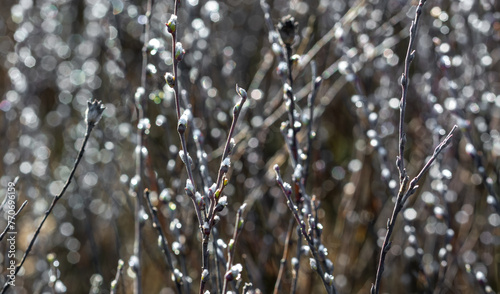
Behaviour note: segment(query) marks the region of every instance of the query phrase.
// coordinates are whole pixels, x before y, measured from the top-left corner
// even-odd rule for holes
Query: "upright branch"
[[[145,189],[145,194],[144,192],[147,205],[152,216],[153,226],[157,231],[158,235],[158,245],[163,253],[168,267],[172,274],[173,280],[176,285],[178,293],[182,293],[182,289],[181,280],[176,278],[175,274],[176,272],[174,267],[173,260],[170,253],[170,249],[164,232],[162,228],[158,217],[158,213],[157,209],[153,206],[151,202],[149,190]]]
[[[298,23],[294,19],[292,16],[288,15],[284,16],[278,24],[277,27],[281,39],[286,50],[286,60],[288,67],[288,82],[291,88],[292,86],[293,88],[292,67],[293,62],[292,57],[292,46],[294,43],[297,32],[298,27]]]
[[[264,0],[261,0],[261,5],[269,32],[269,39],[272,44],[273,51],[280,61],[277,68],[277,72],[281,76],[283,84],[283,98],[289,119],[281,124],[281,131],[285,139],[285,143],[290,153],[290,160],[293,171],[293,188],[288,184],[283,182],[279,173],[279,168],[275,165],[275,170],[277,174],[277,182],[286,196],[288,205],[298,225],[299,239],[301,243],[300,234],[304,237],[310,246],[313,257],[310,261],[311,268],[319,274],[329,294],[336,292],[333,282],[333,263],[326,258],[327,252],[321,242],[319,234],[315,237],[313,228],[321,226],[312,215],[312,202],[305,189],[308,176],[308,166],[310,162],[311,147],[315,134],[312,130],[313,108],[315,98],[321,84],[321,78],[316,78],[316,68],[314,62],[311,66],[313,78],[311,92],[308,98],[309,118],[308,116],[307,143],[304,150],[299,147],[297,136],[302,127],[299,116],[292,87],[293,83],[292,66],[297,59],[292,50],[296,38],[298,25],[292,16],[284,16],[274,30],[270,16],[269,7]],[[294,271],[294,278],[291,292],[295,292],[301,252],[299,250],[297,257],[292,260]],[[275,286],[275,292],[279,290],[285,262],[281,259],[280,271]],[[306,231],[304,220],[308,222],[310,231]],[[283,257],[287,256],[288,247],[285,245]],[[295,200],[297,204],[293,204],[291,194],[295,194]],[[321,268],[322,263],[326,269]]]
[[[283,85],[283,96],[289,117],[288,124],[282,123],[282,130],[285,136],[287,146],[290,150],[292,165],[295,169],[299,159],[298,151],[297,134],[300,129],[300,123],[296,117],[295,100],[293,93],[293,82],[292,67],[295,59],[292,54],[293,52],[293,46],[297,32],[298,24],[290,15],[283,17],[275,29],[270,16],[270,9],[265,0],[261,0],[260,4],[264,12],[264,15],[269,32],[269,40],[272,45],[272,50],[279,60],[277,71],[281,78]]]
[[[172,73],[165,73],[165,79],[168,85],[173,89],[176,113],[178,121],[177,128],[181,144],[181,148],[179,155],[185,166],[188,177],[186,181],[185,190],[186,194],[191,200],[195,209],[201,236],[204,237],[203,221],[202,210],[204,210],[204,202],[201,195],[196,191],[196,183],[193,176],[192,165],[193,161],[187,150],[187,143],[185,134],[188,124],[192,118],[192,114],[189,108],[186,108],[181,115],[180,96],[178,82],[178,63],[183,59],[185,52],[181,42],[177,42],[178,24],[178,11],[179,1],[175,0],[174,5],[174,11],[166,25],[168,31],[171,35],[172,39],[172,61],[173,59]],[[175,273],[180,273],[177,269]]]
[[[181,114],[180,97],[178,81],[178,62],[182,61],[185,54],[182,43],[177,41],[178,25],[178,18],[177,13],[179,1],[175,0],[174,7],[174,12],[166,24],[168,32],[172,35],[172,56],[173,64],[172,73],[166,73],[165,78],[166,82],[174,91],[176,113],[178,121],[177,128],[181,144],[181,150],[178,154],[186,167],[188,178],[186,181],[185,191],[192,201],[195,208],[202,240],[202,269],[199,293],[203,293],[205,285],[209,277],[209,254],[208,245],[212,229],[216,222],[217,213],[221,211],[227,204],[227,197],[221,195],[228,182],[226,175],[230,166],[230,162],[229,155],[235,144],[233,137],[237,121],[247,97],[246,91],[236,85],[236,91],[241,99],[235,106],[233,110],[233,120],[229,132],[222,156],[216,183],[211,186],[208,190],[208,195],[201,195],[196,188],[196,183],[193,176],[192,165],[193,161],[187,150],[186,135],[187,127],[192,118],[191,110],[187,107]],[[207,187],[210,184],[204,182],[210,179],[205,174],[202,174],[202,180]],[[200,140],[200,133],[196,132],[195,137],[195,141]],[[195,142],[199,145],[201,142]]]
[[[287,68],[286,72],[288,77],[286,82],[283,84],[284,98],[289,117],[289,133],[291,129],[291,134],[287,134],[288,139],[294,167],[298,162],[298,152],[297,133],[300,128],[300,122],[296,121],[295,98],[293,92],[293,79],[292,70],[293,60],[292,55],[293,51],[292,48],[296,35],[298,27],[298,23],[289,14],[281,19],[277,26],[281,41],[285,49],[285,63]],[[283,57],[283,54],[279,55]]]
[[[300,130],[301,124],[298,120],[296,113],[295,106],[295,98],[293,94],[293,90],[289,84],[284,84],[284,99],[286,108],[288,111],[288,115],[289,119],[287,132],[285,132],[286,128],[286,124],[282,125],[282,130],[286,141],[290,151],[292,161],[292,165],[295,169],[299,161],[297,135],[298,131]]]
[[[143,217],[144,212],[143,205],[144,180],[143,173],[145,164],[144,163],[145,147],[144,145],[145,135],[149,127],[149,122],[145,115],[147,99],[145,99],[147,82],[148,45],[149,41],[151,11],[153,5],[152,0],[147,0],[146,21],[144,29],[144,41],[142,49],[141,87],[138,88],[135,95],[135,102],[137,117],[137,137],[136,160],[136,168],[135,175],[133,179],[134,190],[130,192],[135,193],[136,203],[134,212],[135,220],[135,233],[133,254],[129,260],[129,265],[135,273],[134,284],[134,293],[138,294],[142,293],[142,287],[141,282],[142,278],[141,271],[141,248]]]
[[[236,91],[240,98],[239,102],[233,107],[233,118],[221,159],[221,162],[217,178],[217,182],[210,188],[208,197],[209,203],[206,220],[202,223],[203,242],[202,246],[203,268],[200,286],[200,294],[202,294],[210,273],[209,268],[209,257],[208,244],[212,228],[217,223],[216,218],[218,213],[224,209],[227,204],[227,197],[221,195],[228,182],[226,175],[229,170],[231,162],[229,156],[235,145],[233,137],[237,122],[242,110],[244,104],[248,98],[246,90],[236,85]],[[197,202],[202,204],[198,208],[202,207],[206,204],[201,199]]]
[[[246,206],[246,202],[242,205],[241,205],[237,212],[235,226],[232,239],[229,241],[228,248],[228,256],[226,268],[226,272],[224,278],[222,293],[226,293],[227,287],[227,282],[237,279],[241,272],[242,268],[241,264],[233,265],[234,253],[238,237],[241,232],[243,228],[244,223],[244,219],[242,217],[242,213]]]
[[[286,236],[285,241],[283,253],[282,257],[280,261],[280,265],[278,273],[278,276],[276,280],[274,289],[273,294],[278,294],[281,288],[281,281],[285,270],[286,264],[286,262],[288,258],[289,247],[291,242],[291,238],[293,231],[294,227],[294,223],[293,219],[290,219],[289,225]],[[295,277],[294,276],[294,281],[296,281]],[[300,232],[299,235],[300,237]]]
[[[311,157],[312,143],[315,137],[315,134],[312,129],[313,123],[314,106],[316,97],[322,82],[322,77],[316,77],[316,63],[311,61],[312,81],[312,88],[310,93],[307,99],[307,105],[309,112],[308,116],[307,129],[307,137],[306,156],[304,162],[304,172],[303,176],[301,180],[305,187],[309,173]]]
[[[307,242],[311,252],[314,258],[310,258],[310,265],[312,270],[316,271],[321,278],[326,290],[328,294],[337,293],[333,283],[334,276],[323,270],[322,265],[322,260],[314,242],[314,229],[311,227],[315,225],[311,215],[308,216],[309,220],[309,230],[307,230],[306,223],[299,212],[297,205],[295,205],[291,197],[292,193],[292,188],[290,184],[283,181],[280,172],[279,166],[276,164],[274,168],[276,176],[276,181],[283,193],[287,201],[287,205],[291,211],[297,223],[301,233]]]
[[[417,183],[427,171],[428,171],[432,164],[443,149],[448,145],[457,126],[455,125],[444,139],[435,149],[432,156],[430,158],[415,177],[408,183],[408,178],[405,178],[405,182],[401,185],[391,217],[387,223],[387,229],[380,255],[380,257],[377,269],[375,284],[372,283],[371,294],[379,294],[380,282],[384,268],[385,258],[391,247],[390,239],[396,222],[397,216],[404,206],[409,197],[415,193],[418,187]]]
[[[180,93],[178,83],[178,63],[184,59],[185,51],[181,42],[177,42],[178,24],[178,11],[179,1],[175,0],[174,5],[174,11],[166,25],[168,31],[171,35],[172,39],[172,61],[173,59],[172,73],[165,73],[165,79],[168,85],[173,89],[176,113],[178,121],[177,128],[181,144],[181,148],[179,155],[185,165],[188,176],[185,189],[187,194],[192,201],[196,209],[196,213],[199,223],[200,233],[203,234],[202,223],[202,216],[199,207],[196,203],[196,183],[193,176],[192,167],[192,159],[187,150],[187,143],[185,135],[188,123],[192,118],[192,114],[188,107],[181,114],[180,97]]]
[[[455,125],[444,139],[435,149],[433,154],[416,176],[410,182],[407,174],[403,158],[406,140],[406,134],[404,128],[404,121],[409,81],[409,71],[410,65],[415,56],[415,52],[412,48],[416,38],[417,28],[420,17],[422,13],[422,8],[426,0],[420,0],[416,10],[415,17],[410,27],[410,38],[405,61],[405,68],[401,78],[402,96],[400,102],[399,140],[399,153],[396,162],[400,177],[399,191],[396,198],[396,202],[390,219],[388,219],[386,233],[380,254],[375,281],[371,288],[371,294],[378,294],[381,280],[384,269],[385,258],[391,247],[390,241],[395,225],[397,217],[399,213],[410,196],[415,193],[418,187],[417,183],[428,170],[441,151],[448,145],[453,133],[457,127]]]
[[[45,222],[57,203],[63,196],[69,186],[77,168],[83,156],[87,142],[93,129],[101,118],[105,108],[101,101],[93,100],[95,101],[88,101],[88,103],[85,118],[86,126],[86,130],[83,142],[68,178],[59,194],[54,197],[52,202],[48,209],[47,209],[43,218],[36,230],[20,262],[16,267],[14,276],[9,276],[1,292],[2,293],[6,293],[7,289],[11,286],[13,280],[23,265],[32,249],[35,242],[36,241]]]
[[[404,71],[402,75],[401,80],[402,95],[400,101],[400,109],[399,132],[399,153],[396,164],[399,171],[400,179],[400,183],[403,183],[408,176],[406,172],[404,161],[404,153],[406,142],[406,133],[404,129],[405,113],[406,106],[409,81],[409,76],[410,66],[415,56],[415,50],[413,50],[413,45],[416,39],[418,25],[422,12],[422,8],[426,1],[427,0],[420,0],[420,1],[416,9],[415,17],[411,24],[410,29],[409,45],[408,46],[405,61]]]

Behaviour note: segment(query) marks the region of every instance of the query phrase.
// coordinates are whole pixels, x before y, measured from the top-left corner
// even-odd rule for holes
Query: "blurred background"
[[[85,133],[84,113],[90,98],[101,99],[106,106],[104,116],[95,129],[70,187],[49,217],[11,292],[16,293],[108,293],[120,258],[127,262],[133,250],[135,200],[130,194],[130,180],[134,176],[137,120],[133,97],[140,83],[146,0],[3,0],[0,12],[0,178],[2,200],[9,182],[19,175],[16,191],[20,201],[29,200],[17,219],[17,257],[19,261],[53,197],[59,193],[72,167]],[[398,218],[381,285],[383,293],[498,293],[500,289],[500,220],[498,198],[500,178],[500,3],[492,0],[428,1],[425,5],[414,47],[416,54],[412,64],[405,124],[408,139],[405,155],[409,176],[414,177],[454,123],[460,126],[448,148],[444,150]],[[288,13],[298,22],[298,33],[292,49],[299,57],[293,68],[293,89],[304,124],[309,120],[316,135],[312,145],[307,193],[320,201],[319,221],[323,226],[322,240],[333,263],[338,293],[367,293],[374,280],[381,247],[400,181],[395,162],[398,149],[398,134],[400,83],[416,1],[382,0],[353,0],[285,1],[268,1],[274,25]],[[211,177],[216,177],[237,97],[235,83],[248,90],[249,99],[238,125],[228,185],[224,191],[230,202],[217,226],[216,238],[228,243],[234,229],[235,213],[242,203],[247,203],[244,228],[238,241],[235,262],[243,265],[242,279],[267,294],[273,291],[292,214],[276,182],[272,166],[279,164],[284,180],[290,182],[293,171],[279,126],[287,117],[282,96],[282,85],[260,2],[256,0],[181,0],[178,18],[178,37],[187,52],[179,67],[178,82],[193,110],[193,126],[201,129]],[[176,260],[193,292],[198,290],[201,269],[201,245],[194,208],[184,192],[186,171],[178,155],[180,148],[173,95],[162,76],[172,70],[171,37],[164,27],[173,11],[173,1],[154,1],[152,9],[146,84],[148,129],[145,179]],[[144,293],[174,293],[175,287],[157,244],[157,234],[148,219],[144,227],[143,278]],[[324,293],[324,288],[317,274],[310,269],[308,257],[302,254],[297,293]],[[314,105],[314,118],[308,119],[307,99],[313,76],[311,60],[317,64],[316,74],[324,79]],[[297,252],[297,235],[295,229],[280,292],[290,292],[292,277],[290,260]],[[132,293],[132,274],[126,264],[118,293]],[[188,150],[194,158],[195,178],[199,180],[199,164],[192,135],[188,135]],[[8,243],[2,240],[0,262],[5,282]],[[299,134],[300,147],[305,147],[307,136],[305,128]],[[207,289],[215,292],[213,282]]]

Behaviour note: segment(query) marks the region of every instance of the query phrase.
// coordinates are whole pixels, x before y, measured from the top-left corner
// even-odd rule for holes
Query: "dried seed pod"
[[[292,16],[288,15],[283,17],[277,26],[278,30],[279,33],[282,40],[285,45],[290,46],[293,44],[297,32],[298,26],[298,24]]]
[[[93,126],[97,124],[101,118],[104,111],[106,107],[101,103],[103,102],[96,100],[92,101],[88,100],[88,106],[85,115],[85,121],[88,125]]]

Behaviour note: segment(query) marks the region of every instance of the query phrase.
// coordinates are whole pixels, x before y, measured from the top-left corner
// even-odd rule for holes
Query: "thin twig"
[[[182,59],[185,53],[182,48],[182,44],[177,42],[178,23],[177,18],[179,1],[175,0],[174,5],[174,11],[168,23],[166,24],[172,38],[172,58],[173,62],[172,69],[172,74],[167,73],[165,76],[167,82],[174,92],[174,97],[176,113],[178,121],[178,125],[177,129],[181,144],[181,151],[179,154],[185,165],[188,176],[188,180],[192,189],[193,193],[187,193],[194,205],[199,225],[201,235],[203,235],[203,227],[202,229],[203,220],[200,209],[196,201],[195,195],[196,187],[196,183],[194,179],[191,164],[191,159],[187,150],[187,145],[185,136],[186,126],[191,115],[190,110],[186,109],[182,115],[181,114],[180,99],[178,81],[179,83],[178,70],[178,64]],[[187,191],[188,182],[186,185],[186,193]]]
[[[208,212],[207,220],[203,224],[202,234],[203,234],[202,254],[203,258],[203,268],[199,294],[202,294],[209,274],[208,263],[209,254],[208,249],[208,244],[211,230],[214,224],[214,219],[217,212],[216,210],[224,188],[227,184],[228,180],[225,176],[229,169],[230,163],[228,156],[234,146],[234,142],[233,135],[236,128],[237,122],[244,105],[248,97],[246,90],[236,85],[236,92],[240,97],[240,101],[233,107],[233,118],[221,159],[221,164],[220,166],[216,184],[216,190],[210,194],[210,205]]]
[[[238,237],[241,232],[243,228],[244,220],[242,217],[242,213],[246,206],[245,202],[238,210],[237,212],[234,231],[233,232],[233,236],[228,245],[228,258],[226,268],[226,272],[223,285],[222,292],[223,294],[226,293],[227,286],[227,282],[236,279],[235,274],[233,271],[233,265],[234,253],[236,246]]]
[[[174,273],[175,269],[174,270],[173,260],[170,253],[170,249],[164,232],[161,226],[158,216],[158,212],[156,208],[152,205],[150,197],[150,192],[146,189],[145,193],[145,198],[150,212],[152,216],[153,226],[157,231],[159,238],[158,244],[164,256],[168,267],[172,274]],[[174,279],[177,289],[178,293],[182,293],[182,286],[180,282],[176,279]]]
[[[328,272],[324,273],[321,264],[326,265],[326,261],[322,252],[321,259],[318,250],[320,245],[319,238],[315,239],[313,235],[306,232],[304,221],[304,217],[311,218],[310,227],[317,227],[317,219],[311,219],[312,208],[311,200],[305,191],[307,176],[308,178],[308,167],[304,167],[305,164],[309,165],[309,160],[312,138],[312,128],[311,124],[313,116],[313,106],[315,97],[321,83],[321,78],[315,78],[316,72],[314,63],[312,66],[313,78],[312,84],[313,89],[308,100],[310,119],[307,135],[309,137],[307,142],[306,151],[299,150],[298,135],[301,125],[298,121],[294,95],[292,87],[293,83],[292,64],[293,66],[292,50],[292,46],[296,36],[298,25],[291,16],[287,16],[283,17],[277,27],[277,31],[273,28],[272,21],[270,18],[269,7],[264,0],[261,0],[261,6],[265,14],[264,16],[269,30],[269,39],[273,44],[273,49],[280,59],[280,65],[277,66],[279,72],[282,63],[287,67],[287,77],[282,73],[283,91],[283,96],[288,114],[288,122],[283,123],[281,129],[285,142],[290,154],[291,164],[294,172],[292,177],[294,187],[293,192],[298,206],[295,206],[291,198],[292,188],[285,188],[285,184],[281,178],[278,165],[275,165],[275,170],[277,175],[276,179],[287,199],[287,203],[294,216],[300,228],[300,232],[307,241],[313,255],[311,266],[320,276],[328,293],[337,293],[333,281],[333,275]],[[280,274],[275,285],[279,285],[281,278]],[[292,291],[296,290],[296,280],[295,282]],[[293,268],[298,273],[297,265]]]
[[[445,138],[435,149],[433,154],[420,171],[417,176],[408,183],[408,177],[405,178],[400,188],[391,218],[387,221],[387,229],[386,233],[380,254],[380,257],[377,269],[375,284],[372,284],[371,293],[375,294],[379,293],[381,277],[384,270],[385,257],[390,249],[391,245],[390,239],[396,222],[397,216],[410,196],[413,195],[418,187],[417,183],[428,170],[441,151],[448,145],[452,137],[453,133],[457,128],[456,124]]]
[[[135,217],[135,232],[133,256],[130,260],[129,263],[135,273],[134,286],[134,294],[142,294],[141,250],[142,228],[143,222],[142,218],[143,210],[143,205],[142,201],[144,189],[144,179],[143,175],[144,167],[144,158],[143,153],[145,132],[148,127],[145,120],[145,116],[147,101],[146,97],[147,77],[148,49],[150,26],[150,19],[153,2],[152,0],[148,0],[146,11],[146,21],[144,29],[144,41],[142,49],[141,88],[137,90],[136,96],[137,126],[137,139],[136,162],[136,170],[135,175],[136,185],[135,190],[136,204],[134,213]]]
[[[233,120],[224,149],[221,160],[221,165],[218,175],[215,190],[210,192],[208,213],[207,213],[204,201],[201,195],[197,192],[196,183],[193,177],[193,172],[191,166],[192,161],[187,150],[187,146],[185,134],[188,123],[192,118],[191,110],[187,109],[181,114],[179,90],[178,62],[181,61],[185,53],[181,43],[176,41],[178,32],[177,17],[178,1],[176,0],[174,4],[174,12],[167,24],[167,27],[172,37],[172,52],[173,66],[172,70],[173,74],[167,73],[165,78],[169,86],[173,88],[176,111],[178,121],[177,130],[179,134],[182,149],[179,154],[186,167],[188,178],[186,182],[186,193],[192,201],[195,208],[202,240],[202,269],[199,293],[203,293],[206,282],[209,276],[209,256],[208,245],[216,213],[216,210],[222,191],[227,184],[227,179],[224,177],[228,170],[230,163],[228,156],[233,144],[233,135],[238,117],[247,98],[247,95],[245,90],[236,86],[236,91],[241,98],[239,103],[234,107],[233,114]],[[202,208],[205,212],[205,217],[204,219],[201,212]]]
[[[273,294],[278,294],[280,290],[281,286],[281,282],[285,269],[288,256],[289,247],[291,242],[291,234],[292,236],[294,225],[293,227],[294,222],[292,217],[292,219],[290,219],[284,246],[283,255],[280,261],[280,265],[278,273],[278,276],[276,280]]]
[[[215,281],[217,292],[218,293],[222,293],[221,290],[223,284],[222,279],[220,272],[220,262],[224,262],[224,260],[220,260],[223,258],[219,258],[219,253],[220,247],[217,243],[218,235],[217,229],[216,228],[212,228],[212,245],[214,249],[214,258],[215,270],[216,274]],[[221,253],[222,255],[222,251],[220,251]]]
[[[100,119],[105,108],[100,101],[96,101],[90,102],[89,100],[85,119],[87,126],[83,142],[70,174],[60,193],[54,197],[52,202],[35,232],[20,262],[17,266],[14,275],[9,277],[3,287],[1,293],[6,293],[7,289],[11,286],[15,277],[23,265],[32,249],[38,237],[45,222],[57,203],[63,196],[69,186],[77,168],[83,156],[85,149],[85,147],[90,137],[92,130]]]
[[[300,232],[300,228],[298,227],[296,228],[298,239],[297,237],[296,254],[296,260],[294,264],[294,260],[292,257],[292,273],[293,275],[292,280],[292,284],[290,294],[295,294],[297,289],[300,270],[300,261],[302,254],[302,238],[300,238],[301,233]]]
[[[405,64],[404,71],[402,75],[401,80],[402,95],[400,101],[400,108],[399,131],[399,154],[397,158],[397,166],[399,171],[400,177],[400,184],[405,180],[403,179],[408,177],[406,171],[404,161],[404,151],[406,143],[406,133],[404,127],[406,106],[409,81],[409,76],[410,66],[415,56],[415,52],[413,49],[413,45],[416,39],[417,30],[420,17],[422,13],[422,8],[426,1],[427,0],[420,0],[415,13],[415,17],[410,27],[410,34],[408,47],[405,60]]]
[[[415,56],[415,52],[412,48],[416,38],[418,24],[422,11],[422,6],[425,4],[426,0],[420,0],[420,1],[417,7],[414,19],[411,24],[409,41],[405,61],[405,66],[401,81],[402,95],[400,101],[399,135],[399,151],[396,162],[399,173],[400,183],[400,188],[396,200],[391,219],[388,219],[386,236],[381,250],[379,262],[377,268],[375,283],[371,285],[371,294],[378,294],[379,290],[381,277],[384,270],[385,257],[391,245],[390,240],[397,216],[404,204],[404,195],[410,189],[407,189],[409,178],[406,172],[404,161],[404,152],[406,141],[406,135],[404,127],[406,105],[409,81],[409,73],[410,65]]]
[[[118,287],[122,274],[123,270],[124,262],[121,258],[118,262],[117,271],[115,277],[115,278],[111,283],[111,294],[116,294],[118,289]]]
[[[321,278],[326,290],[328,294],[337,293],[333,283],[333,277],[327,280],[327,279],[321,266],[321,261],[315,245],[313,240],[307,232],[305,222],[301,218],[298,207],[294,204],[291,197],[292,193],[292,189],[290,185],[282,180],[279,167],[278,165],[275,165],[274,168],[276,175],[276,181],[280,187],[287,200],[287,204],[290,210],[291,210],[303,236],[307,242],[310,248],[314,261],[311,262],[311,268],[316,271]]]
[[[314,137],[312,129],[313,124],[314,106],[316,97],[323,79],[320,77],[316,77],[316,62],[312,61],[311,63],[312,79],[312,84],[311,82],[312,88],[310,94],[308,95],[307,102],[309,113],[307,129],[307,139],[306,154],[306,158],[304,161],[304,172],[303,176],[301,180],[303,185],[305,186],[308,178],[310,168],[309,164],[311,160],[312,140],[313,142]]]

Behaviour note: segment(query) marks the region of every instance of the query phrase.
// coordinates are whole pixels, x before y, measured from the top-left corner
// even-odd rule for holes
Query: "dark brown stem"
[[[236,91],[241,99],[233,108],[233,118],[224,149],[221,159],[221,167],[219,170],[216,186],[216,191],[213,192],[219,194],[212,199],[211,200],[208,210],[208,214],[206,222],[208,229],[208,234],[204,234],[204,230],[202,227],[203,245],[202,251],[203,261],[202,277],[200,285],[200,294],[202,294],[207,278],[208,277],[204,277],[204,273],[209,274],[208,244],[216,213],[215,210],[225,185],[224,180],[223,181],[225,172],[222,166],[229,153],[231,148],[231,140],[235,131],[237,122],[244,104],[247,99],[247,94],[245,90],[236,85]],[[200,227],[202,224],[200,221]]]
[[[179,120],[181,117],[180,99],[178,83],[179,82],[178,71],[178,61],[175,56],[176,42],[177,40],[178,24],[177,22],[175,31],[171,32],[172,40],[172,55],[173,65],[172,69],[174,78],[175,80],[173,86],[175,100],[175,104],[177,119]],[[188,177],[194,187],[195,192],[196,190],[196,183],[194,180],[193,173],[190,164],[189,158],[189,154],[187,150],[187,144],[185,136],[185,131],[184,133],[178,132],[181,143],[181,147],[184,155],[182,159],[185,165]],[[203,219],[199,208],[194,197],[190,197],[195,207],[196,213],[198,220],[201,234],[203,235],[202,225],[203,223]],[[174,11],[173,15],[177,16],[178,12],[179,1],[175,0],[174,5]]]
[[[300,229],[301,234],[307,242],[309,246],[315,262],[316,267],[312,269],[317,272],[321,279],[323,283],[328,294],[337,293],[333,283],[328,283],[325,277],[324,272],[321,266],[321,261],[318,254],[316,247],[312,238],[307,232],[305,222],[301,219],[298,208],[293,202],[291,198],[291,193],[292,195],[290,184],[283,182],[279,169],[278,165],[275,165],[274,167],[276,175],[276,182],[280,187],[287,200],[287,204],[293,215]]]
[[[286,261],[288,258],[288,254],[292,232],[294,227],[293,224],[293,219],[290,219],[289,225],[286,237],[283,253],[283,255],[280,261],[280,266],[277,279],[275,285],[273,294],[278,294],[280,290],[281,286],[281,282],[286,266]]]
[[[228,258],[226,268],[226,273],[224,279],[223,287],[222,289],[222,293],[226,293],[227,287],[228,277],[228,273],[232,270],[234,255],[239,234],[241,233],[243,226],[243,221],[242,214],[246,204],[243,204],[238,210],[236,217],[235,225],[233,233],[233,236],[228,245]],[[234,281],[235,277],[233,277]]]
[[[304,162],[304,173],[302,179],[301,178],[302,185],[306,185],[307,180],[309,173],[310,166],[309,166],[311,154],[313,137],[313,130],[312,132],[314,109],[314,103],[322,81],[320,77],[316,78],[316,63],[311,61],[312,79],[312,87],[311,92],[308,97],[309,120],[307,128],[307,139],[306,154],[306,158]]]
[[[398,214],[401,211],[409,197],[414,194],[418,187],[417,183],[427,171],[428,171],[432,164],[443,149],[448,145],[457,126],[455,125],[445,138],[435,149],[433,154],[420,171],[417,176],[408,183],[409,180],[407,176],[401,184],[391,218],[387,221],[387,229],[383,244],[381,249],[379,262],[378,264],[375,282],[372,286],[371,290],[371,294],[379,294],[380,283],[384,269],[385,258],[391,246],[390,238],[391,238]]]
[[[68,178],[60,193],[54,197],[52,202],[48,209],[45,213],[44,217],[37,228],[22,258],[20,262],[17,266],[15,271],[14,276],[17,275],[26,260],[27,257],[31,251],[35,242],[36,241],[45,222],[57,203],[62,197],[68,188],[71,181],[74,176],[76,169],[80,162],[85,150],[86,145],[90,136],[92,130],[95,125],[92,123],[88,123],[84,139],[81,147],[72,169]],[[12,277],[7,279],[1,292],[1,293],[5,293],[10,286],[12,281]]]
[[[214,249],[214,255],[215,271],[216,275],[215,279],[217,292],[215,293],[222,293],[221,288],[223,284],[222,279],[220,272],[220,264],[218,264],[224,261],[219,259],[218,249],[220,246],[217,245],[217,241],[218,237],[217,234],[217,230],[214,228],[212,228],[212,245]]]
[[[199,293],[199,294],[203,294],[204,288],[209,277],[209,253],[208,248],[209,236],[207,235],[203,237],[202,250],[202,258],[203,262],[202,267],[202,276],[200,284]]]
[[[147,189],[145,192],[145,198],[150,212],[152,216],[153,226],[156,229],[161,241],[159,245],[163,253],[168,267],[173,275],[174,272],[173,260],[170,253],[170,249],[164,232],[161,226],[158,216],[158,212],[156,208],[152,204],[150,198],[150,194]],[[174,279],[177,289],[178,293],[182,293],[182,286],[180,282],[176,279]]]
[[[300,270],[300,261],[302,253],[302,243],[303,241],[301,237],[300,239],[301,232],[300,234],[300,229],[301,228],[297,227],[297,236],[299,236],[297,243],[296,253],[297,263],[296,265],[293,265],[293,273],[291,293],[294,294],[296,293],[298,282]]]
[[[409,81],[409,76],[410,66],[415,56],[415,52],[413,49],[413,45],[416,39],[417,29],[420,17],[422,12],[422,8],[426,1],[427,0],[420,0],[420,1],[416,9],[415,17],[410,27],[410,32],[409,43],[406,55],[404,71],[402,75],[401,80],[402,95],[400,101],[400,109],[399,132],[399,154],[397,160],[397,166],[399,171],[400,177],[400,184],[407,175],[404,162],[404,152],[406,141],[406,133],[404,128],[405,114]]]
[[[295,103],[294,99],[293,90],[291,87],[286,87],[286,83],[284,91],[285,93],[285,100],[287,104],[289,120],[289,126],[292,130],[292,137],[290,140],[290,152],[292,156],[292,166],[295,168],[298,163],[298,154],[297,133],[297,129],[295,126]],[[286,134],[285,138],[287,139],[288,135]]]
[[[410,65],[416,55],[412,48],[416,38],[417,27],[421,14],[423,5],[425,4],[426,0],[420,0],[416,12],[415,17],[410,27],[410,37],[405,60],[405,66],[401,81],[402,95],[400,101],[399,135],[399,152],[396,163],[399,172],[400,180],[400,187],[391,218],[388,221],[386,235],[381,250],[375,281],[371,288],[371,294],[379,294],[380,282],[384,268],[385,257],[390,248],[390,240],[397,216],[404,204],[404,196],[407,191],[407,187],[409,179],[405,169],[404,158],[404,152],[406,141],[406,133],[404,128],[405,114],[409,81],[409,73]]]
[[[287,55],[288,71],[288,81],[291,87],[293,88],[293,83],[292,66],[293,68],[292,53],[293,53],[291,45],[288,44],[285,46]]]

